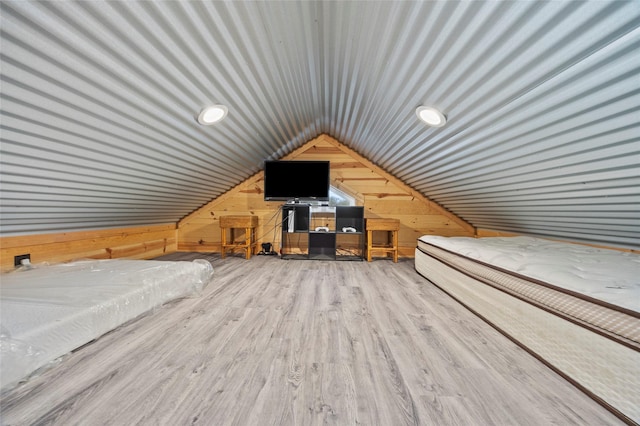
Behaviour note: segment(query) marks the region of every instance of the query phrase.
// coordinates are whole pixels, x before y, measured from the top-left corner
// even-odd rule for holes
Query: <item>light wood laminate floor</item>
[[[2,424],[117,425],[307,425],[324,424],[351,425],[604,425],[621,423],[614,416],[417,274],[412,259],[402,259],[398,264],[382,259],[373,262],[287,261],[271,256],[253,256],[248,262],[244,257],[178,253],[166,256],[162,260],[210,259],[216,275],[200,297],[179,300],[125,325],[67,356],[59,365],[2,396]]]

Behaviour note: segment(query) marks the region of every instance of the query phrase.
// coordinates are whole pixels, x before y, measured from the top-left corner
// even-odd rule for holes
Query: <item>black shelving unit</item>
[[[283,217],[281,251],[283,259],[343,260],[364,260],[364,208],[360,206],[346,206],[328,207],[312,206],[304,204],[288,204],[283,207]],[[326,227],[322,230],[315,230],[319,227]],[[354,231],[345,229],[351,227]]]
[[[335,247],[337,260],[363,260],[365,257],[365,244],[364,237],[365,233],[364,226],[364,207],[358,206],[336,206],[336,243]],[[357,232],[344,232],[343,228],[354,228]]]
[[[309,253],[309,229],[310,205],[297,204],[295,205],[285,205],[282,210],[283,218],[282,224],[281,247],[281,257],[284,259],[308,259]]]

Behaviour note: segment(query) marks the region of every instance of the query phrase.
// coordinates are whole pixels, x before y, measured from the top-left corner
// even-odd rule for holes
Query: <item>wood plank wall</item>
[[[282,159],[291,160],[329,160],[331,164],[331,175],[332,185],[356,198],[358,205],[365,206],[365,218],[396,218],[400,220],[401,228],[399,234],[400,256],[413,257],[417,237],[427,234],[450,236],[475,236],[475,229],[469,224],[410,188],[394,177],[328,135],[321,135]],[[178,251],[220,252],[220,238],[219,217],[226,215],[251,214],[259,217],[259,225],[257,231],[258,243],[267,242],[274,243],[276,251],[280,245],[280,217],[278,213],[281,202],[265,202],[263,198],[263,173],[259,172],[231,190],[186,217],[178,223]],[[384,234],[375,236],[382,239]]]
[[[48,263],[63,262],[83,258],[104,259],[119,258],[146,259],[177,251],[176,224],[172,223],[162,225],[62,233],[30,235],[0,238],[0,268],[4,271],[14,269],[14,256],[30,253],[32,263],[50,262]]]

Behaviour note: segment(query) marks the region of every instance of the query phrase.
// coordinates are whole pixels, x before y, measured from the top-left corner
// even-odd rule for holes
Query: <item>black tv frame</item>
[[[264,162],[264,201],[271,201],[328,201],[330,190],[330,162],[315,160],[270,160]]]

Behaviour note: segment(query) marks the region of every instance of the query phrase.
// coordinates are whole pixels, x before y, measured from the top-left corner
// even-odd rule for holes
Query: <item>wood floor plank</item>
[[[255,256],[247,262],[243,257],[178,253],[165,256],[163,260],[209,259],[215,268],[215,278],[200,296],[177,301],[122,326],[66,357],[54,368],[2,395],[0,417],[4,425],[46,424],[239,425],[486,425],[539,424],[612,425],[621,424],[614,416],[416,273],[411,260],[362,262],[286,261],[270,256]]]

